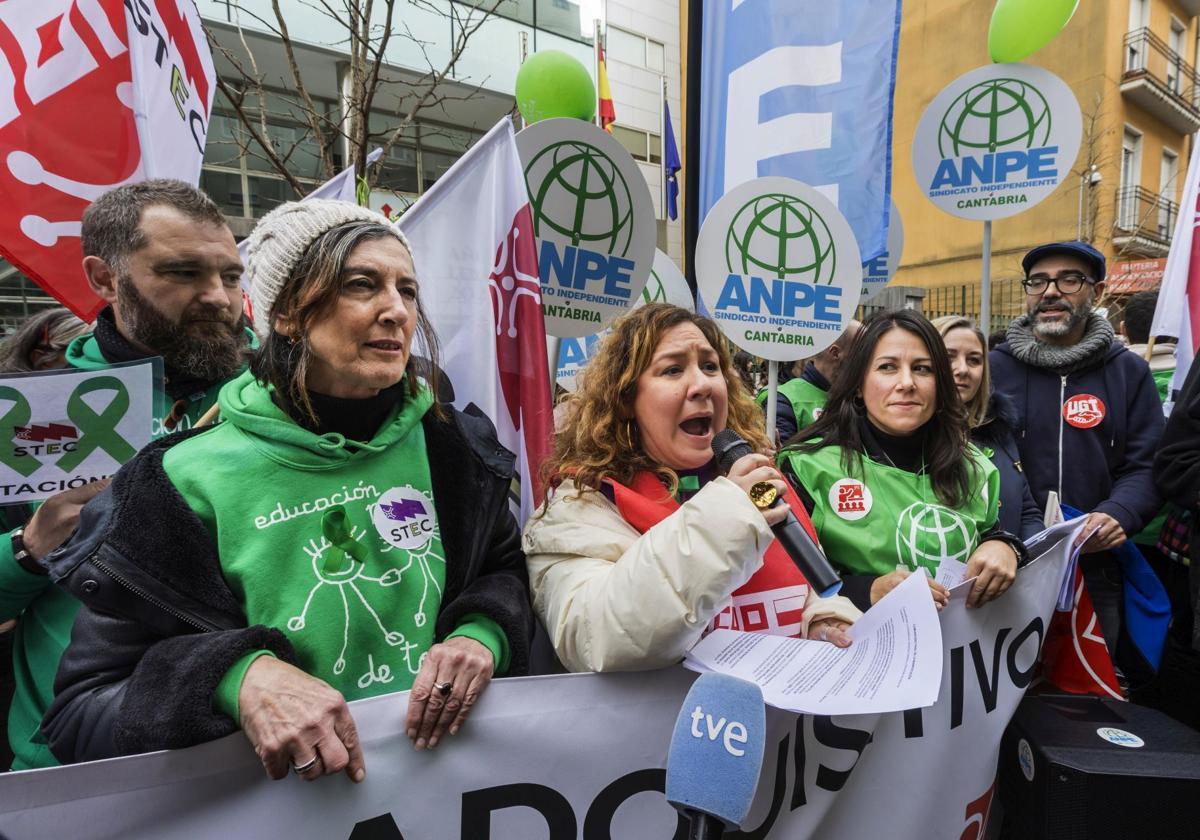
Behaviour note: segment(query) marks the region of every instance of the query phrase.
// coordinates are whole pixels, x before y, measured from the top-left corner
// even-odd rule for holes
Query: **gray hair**
[[[221,226],[227,224],[219,208],[213,200],[202,191],[182,181],[171,179],[153,179],[119,186],[103,194],[84,211],[81,232],[83,255],[100,257],[115,270],[122,270],[127,257],[147,244],[145,236],[140,227],[142,213],[147,207],[159,205],[169,207],[196,221]]]

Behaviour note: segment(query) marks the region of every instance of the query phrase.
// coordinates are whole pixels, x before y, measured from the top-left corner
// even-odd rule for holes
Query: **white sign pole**
[[[992,250],[992,220],[984,220],[983,229],[982,262],[981,304],[979,323],[979,328],[983,331],[985,336],[990,335],[991,331],[990,318],[991,288],[991,278],[990,274]]]
[[[561,337],[549,335],[546,336],[549,377],[549,384],[551,400],[551,406],[553,407],[555,403],[557,372],[562,340]]]
[[[766,428],[768,440],[774,443],[776,442],[776,426],[777,404],[779,362],[774,360],[768,360],[768,394],[766,408]]]

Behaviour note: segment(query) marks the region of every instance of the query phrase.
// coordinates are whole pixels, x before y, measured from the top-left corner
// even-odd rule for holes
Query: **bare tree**
[[[290,163],[303,143],[311,139],[318,150],[320,175],[327,180],[341,166],[352,164],[369,189],[377,182],[389,152],[423,112],[477,96],[486,78],[469,85],[453,76],[456,63],[479,28],[505,0],[458,0],[438,3],[431,0],[297,0],[329,21],[329,45],[345,50],[340,108],[323,109],[312,93],[312,79],[306,79],[279,0],[271,0],[271,15],[257,13],[236,0],[227,2],[236,22],[238,49],[222,44],[210,26],[205,25],[214,54],[224,57],[233,70],[232,79],[218,76],[217,85],[246,135],[239,142],[238,154],[257,154],[286,180],[299,198],[311,189],[296,176]],[[417,37],[403,19],[402,9],[414,8],[444,17],[453,36],[447,56],[435,63],[431,55],[432,44]],[[270,79],[262,68],[241,21],[252,20],[279,39],[288,73]],[[288,116],[304,130],[286,142],[272,136],[268,126],[271,114],[268,90],[280,87],[294,91],[296,101]],[[384,59],[396,41],[408,42],[422,58],[427,69],[418,74],[396,72]],[[395,116],[382,130],[372,126],[370,116],[382,112]],[[382,147],[385,155],[378,163],[368,166],[367,155],[373,147]]]

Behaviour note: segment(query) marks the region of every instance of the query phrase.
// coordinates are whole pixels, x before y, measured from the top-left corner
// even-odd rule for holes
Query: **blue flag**
[[[855,232],[864,263],[886,251],[891,171],[892,112],[901,0],[703,0],[700,205],[701,219],[728,190],[755,177],[774,175],[790,177],[812,185],[835,201]]]
[[[677,178],[677,174],[681,169],[681,163],[671,121],[668,102],[664,98],[664,124],[665,128],[664,147],[664,168],[666,179],[667,211],[669,220],[675,220],[678,216],[678,208],[677,204],[679,189]]]

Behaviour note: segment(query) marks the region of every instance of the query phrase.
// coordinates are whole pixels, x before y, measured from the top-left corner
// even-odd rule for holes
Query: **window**
[[[1140,181],[1141,151],[1142,135],[1137,130],[1127,126],[1124,132],[1121,161],[1120,186],[1118,196],[1118,226],[1126,230],[1134,230],[1137,226],[1137,192]]]
[[[1172,93],[1180,94],[1182,87],[1185,34],[1185,26],[1172,15],[1171,22],[1171,29],[1168,44],[1170,50],[1167,60],[1166,79],[1168,88]]]
[[[1174,197],[1176,193],[1178,170],[1178,154],[1171,149],[1163,148],[1160,172],[1158,223],[1158,230],[1160,238],[1168,239],[1173,235],[1174,220]]]
[[[613,135],[630,153],[636,160],[656,164],[661,163],[661,139],[659,134],[614,124],[612,128]]]
[[[1126,72],[1145,70],[1147,44],[1145,39],[1139,38],[1130,41],[1127,47],[1126,60]],[[1130,0],[1129,22],[1128,29],[1131,33],[1149,26],[1149,0]]]
[[[665,48],[663,44],[640,35],[610,25],[607,27],[606,42],[607,58],[662,73],[665,65]]]
[[[592,43],[594,27],[591,10],[585,11],[579,2],[572,0],[535,0],[535,14],[533,23],[536,28],[577,41]]]

